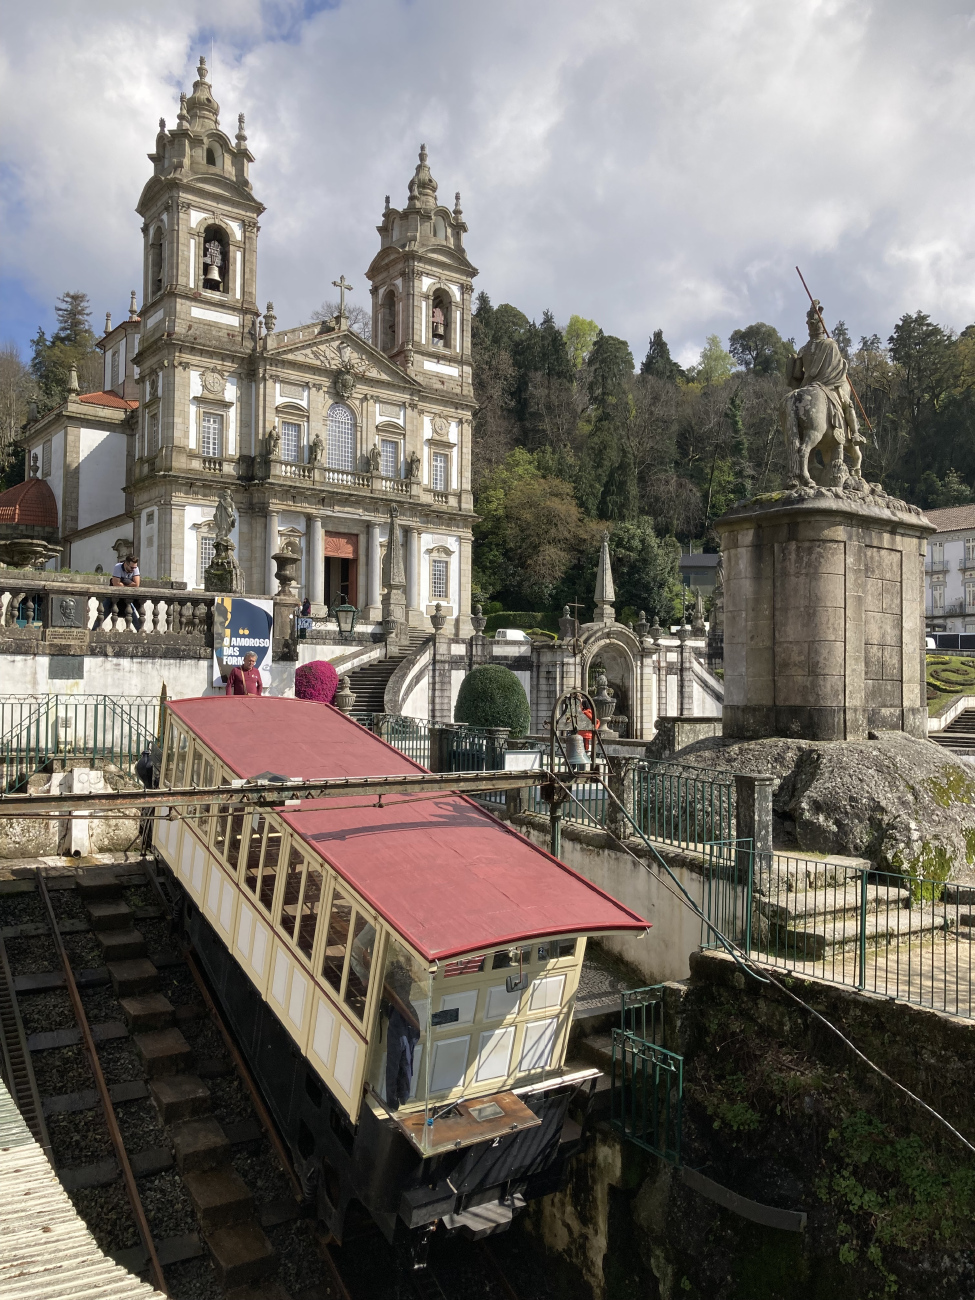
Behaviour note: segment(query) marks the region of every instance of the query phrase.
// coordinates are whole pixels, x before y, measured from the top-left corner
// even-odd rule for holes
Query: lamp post
[[[340,633],[343,638],[351,638],[359,610],[354,606],[346,602],[333,607],[332,612],[336,619]]]

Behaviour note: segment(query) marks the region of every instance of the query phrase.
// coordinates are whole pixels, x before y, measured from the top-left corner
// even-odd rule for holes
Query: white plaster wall
[[[181,576],[175,580],[185,581],[191,589],[199,590],[197,567],[198,563],[198,541],[199,529],[192,526],[214,518],[215,507],[215,503],[190,503],[184,507],[184,570]],[[240,552],[239,519],[231,534],[231,539],[237,548],[238,556]]]
[[[63,525],[64,450],[65,446],[64,431],[60,430],[53,435],[51,453],[51,474],[46,480],[57,501],[59,527]],[[36,448],[39,459],[39,463],[43,464],[42,450],[44,439]],[[28,456],[28,475],[30,470]]]
[[[190,698],[224,693],[211,687],[212,659],[169,659],[85,656],[85,677],[76,681],[48,678],[50,656],[4,655],[4,693],[13,695],[32,694],[106,694],[118,698],[137,696],[158,696],[164,683],[170,699]],[[281,696],[294,696],[294,662],[273,663],[269,693]]]
[[[160,576],[158,572],[158,543],[161,506],[146,507],[141,513],[139,558],[140,562],[140,571],[145,578],[156,578]],[[153,520],[149,522],[150,515]]]
[[[425,720],[429,719],[429,675],[424,675],[416,683],[403,703],[402,712],[405,716]]]
[[[78,506],[78,528],[83,529],[125,512],[124,488],[126,465],[126,435],[120,432],[82,427],[80,433],[79,493]]]
[[[108,528],[74,541],[71,546],[70,567],[82,573],[94,573],[97,564],[101,564],[104,573],[110,573],[118,558],[111,545],[119,536],[131,536],[132,528],[130,522],[115,524]],[[144,558],[140,554],[140,571],[144,577],[154,576],[147,573]]]

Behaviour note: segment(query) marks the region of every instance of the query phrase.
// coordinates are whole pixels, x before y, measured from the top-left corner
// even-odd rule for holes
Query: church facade
[[[47,478],[58,502],[62,568],[107,570],[129,541],[146,579],[173,579],[199,589],[212,554],[217,493],[229,488],[239,517],[232,537],[248,594],[275,593],[274,555],[287,545],[300,554],[299,588],[318,612],[344,599],[359,608],[363,624],[382,619],[384,559],[395,505],[393,545],[401,548],[407,623],[425,630],[438,603],[454,635],[470,635],[472,374],[471,355],[472,266],[462,244],[466,230],[458,194],[452,208],[440,203],[423,147],[403,209],[384,206],[378,251],[366,273],[372,300],[372,340],[351,330],[345,308],[346,277],[337,280],[341,307],[332,321],[279,328],[271,302],[261,311],[257,301],[258,232],[264,208],[252,190],[243,114],[233,140],[223,130],[203,59],[190,96],[182,95],[175,129],[161,123],[150,160],[154,167],[137,204],[144,240],[142,300],[116,328],[106,320],[104,392],[75,395],[27,429],[28,472]]]

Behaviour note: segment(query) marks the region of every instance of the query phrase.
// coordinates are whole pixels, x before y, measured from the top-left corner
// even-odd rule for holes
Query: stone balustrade
[[[0,640],[13,650],[17,643],[70,646],[80,651],[110,642],[151,642],[161,649],[167,644],[184,648],[212,646],[212,595],[181,590],[168,586],[123,589],[83,580],[54,579],[53,575],[33,576],[22,571],[0,571]]]

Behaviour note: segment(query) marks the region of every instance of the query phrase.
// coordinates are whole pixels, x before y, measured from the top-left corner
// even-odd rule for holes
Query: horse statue
[[[807,315],[809,339],[794,358],[788,380],[793,391],[786,395],[781,408],[781,422],[789,457],[788,481],[791,487],[841,486],[849,474],[860,478],[863,440],[852,403],[852,394],[847,375],[848,365],[835,341],[827,334],[822,321],[820,303],[815,301]],[[822,460],[822,469],[812,457],[817,450]],[[850,465],[847,470],[845,455],[849,457]]]

